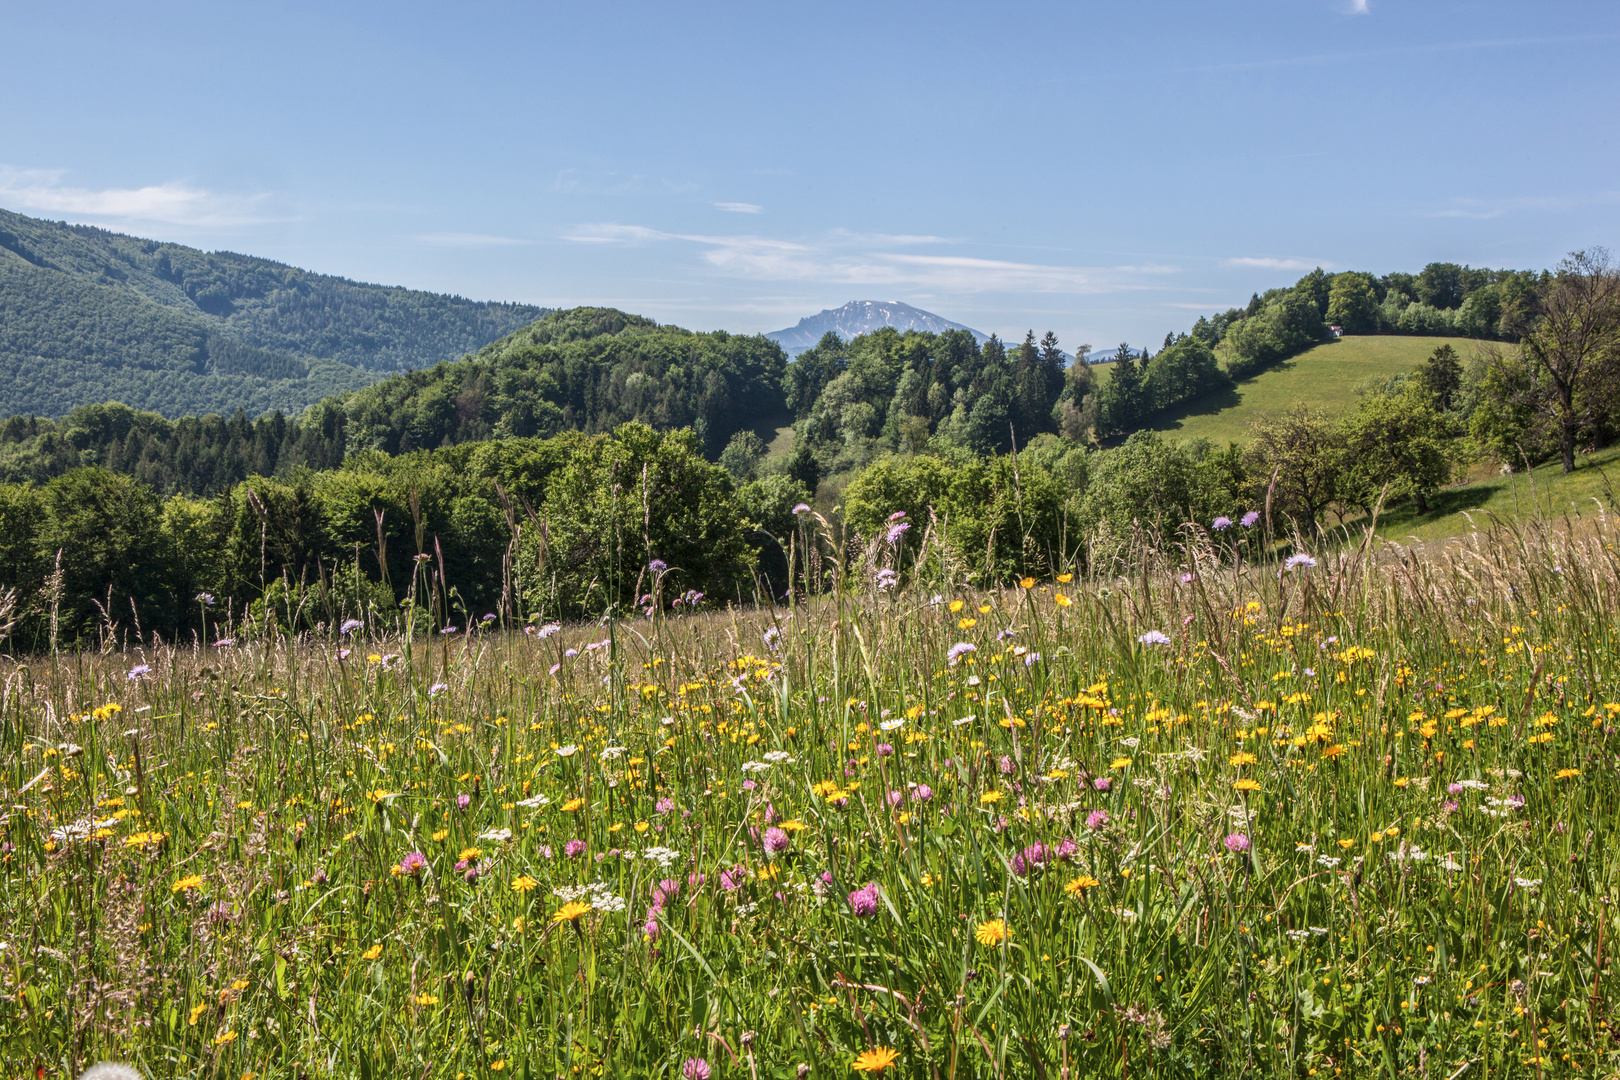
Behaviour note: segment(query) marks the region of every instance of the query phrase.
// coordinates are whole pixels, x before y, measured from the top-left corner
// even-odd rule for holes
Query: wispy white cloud
[[[1315,259],[1264,257],[1238,257],[1225,260],[1226,265],[1247,268],[1308,271],[1314,268],[1332,269],[1333,264],[1325,260]]]
[[[1531,196],[1488,198],[1454,197],[1451,206],[1430,212],[1427,216],[1438,218],[1457,218],[1478,220],[1499,218],[1508,214],[1523,211],[1537,212],[1556,211],[1620,202],[1620,190],[1577,196]]]
[[[1365,15],[1370,13],[1369,4],[1369,0],[1350,0],[1346,13],[1356,15]]]
[[[764,207],[759,205],[745,202],[714,202],[713,206],[723,211],[734,213],[751,214],[751,215],[763,213]]]
[[[415,241],[431,246],[451,248],[476,249],[495,247],[529,245],[534,241],[491,235],[471,233],[439,233],[414,236]]]
[[[1620,39],[1620,33],[1586,34],[1419,43],[1364,50],[1307,54],[1287,57],[1271,57],[1252,60],[1229,61],[1188,67],[1180,70],[1195,72],[1236,71],[1362,61],[1373,58],[1404,55],[1420,55],[1504,49],[1518,49],[1542,46],[1594,44]]]
[[[80,219],[157,222],[195,226],[234,226],[274,220],[267,210],[268,193],[244,195],[219,193],[175,181],[135,188],[90,189],[62,184],[63,170],[24,169],[0,165],[0,199],[15,207]]]
[[[702,248],[698,257],[715,271],[731,277],[764,281],[810,281],[831,284],[935,290],[951,294],[994,292],[1095,293],[1149,287],[1146,279],[1177,270],[1168,266],[1082,267],[1011,261],[952,254],[922,254],[892,249],[949,243],[945,238],[923,235],[858,234],[840,230],[814,239],[788,240],[754,234],[724,235],[673,233],[641,226],[611,223],[580,225],[563,236],[566,241],[601,245],[643,245],[666,242],[688,243]]]

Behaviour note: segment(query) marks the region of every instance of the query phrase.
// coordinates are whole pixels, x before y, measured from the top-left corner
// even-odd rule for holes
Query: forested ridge
[[[1122,345],[1106,381],[1084,362],[1064,367],[1055,335],[978,345],[969,334],[880,331],[846,342],[830,334],[793,364],[766,338],[690,331],[602,307],[555,312],[460,359],[321,401],[300,415],[165,417],[119,404],[82,405],[61,422],[15,415],[0,425],[0,622],[21,649],[114,631],[186,635],[315,628],[351,616],[463,629],[471,619],[584,618],[610,607],[762,598],[780,593],[791,548],[871,561],[926,532],[948,571],[978,584],[1116,557],[1137,527],[1168,528],[1188,519],[1217,532],[1241,527],[1312,536],[1327,523],[1410,503],[1420,514],[1463,465],[1486,460],[1514,470],[1604,445],[1620,433],[1620,274],[1601,250],[1575,253],[1549,275],[1493,273],[1444,308],[1402,291],[1425,279],[1315,274],[1167,339],[1158,354]],[[1494,345],[1465,358],[1443,342],[1418,369],[1360,386],[1354,411],[1336,420],[1303,409],[1261,419],[1245,444],[1176,443],[1139,429],[1144,419],[1320,341],[1333,317],[1346,328],[1421,309],[1407,330],[1456,333],[1488,307],[1481,290],[1496,294],[1495,321],[1474,328]],[[756,428],[764,417],[793,422],[792,452],[770,456]],[[811,523],[813,504],[832,524]]]
[[[255,257],[137,238],[89,226],[44,221],[0,210],[0,412],[61,416],[82,403],[115,400],[171,417],[244,408],[253,416],[279,409],[290,412],[374,381],[382,374],[420,367],[466,354],[546,313],[544,309],[515,304],[489,303],[401,288],[359,283]]]

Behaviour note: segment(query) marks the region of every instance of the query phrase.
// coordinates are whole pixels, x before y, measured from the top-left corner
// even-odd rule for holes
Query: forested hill
[[[362,390],[341,403],[323,403],[322,408],[341,407],[346,415],[348,449],[375,449],[398,453],[502,436],[548,436],[565,431],[604,432],[633,420],[661,430],[692,426],[708,456],[716,457],[734,434],[784,410],[785,355],[777,343],[764,337],[690,331],[610,308],[582,307],[554,313],[488,345],[466,360],[401,375]]]
[[[351,394],[328,397],[291,420],[278,413],[253,420],[247,412],[173,419],[122,404],[88,404],[77,407],[61,422],[16,416],[0,424],[0,482],[42,482],[83,465],[98,465],[135,477],[165,494],[217,495],[250,476],[336,468],[356,452],[374,450],[396,455],[496,438],[606,432],[636,420],[662,432],[690,426],[697,434],[697,447],[713,460],[735,436],[783,412],[786,358],[778,344],[763,337],[693,332],[608,308],[578,308],[553,313],[463,359],[395,375]]]
[[[0,209],[0,415],[22,413],[61,416],[80,404],[113,400],[171,417],[189,414],[299,410],[326,396],[359,388],[388,373],[418,368],[464,355],[546,314],[546,309],[525,305],[485,302],[316,274],[266,259],[137,238],[93,227],[39,220]]]

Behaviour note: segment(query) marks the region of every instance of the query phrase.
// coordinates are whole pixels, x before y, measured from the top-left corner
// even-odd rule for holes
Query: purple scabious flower
[[[1235,833],[1225,836],[1224,845],[1228,851],[1235,853],[1247,852],[1251,846],[1250,838],[1246,834],[1240,833]]]
[[[911,528],[910,524],[905,522],[900,522],[895,524],[890,525],[886,534],[886,540],[888,544],[892,546],[897,545],[906,532]]]
[[[896,571],[886,568],[879,570],[876,579],[876,586],[880,589],[889,589],[895,587],[898,582],[898,577]]]
[[[1170,645],[1171,639],[1161,631],[1155,630],[1149,630],[1138,637],[1138,642],[1147,646]]]
[[[1224,515],[1216,517],[1211,524],[1214,531],[1224,531],[1232,526],[1233,522],[1231,518]]]
[[[1089,813],[1086,819],[1086,827],[1093,831],[1100,831],[1110,823],[1110,816],[1106,810],[1098,809]]]
[[[349,634],[361,628],[363,624],[360,620],[351,618],[346,620],[341,624],[339,632],[345,635]]]
[[[947,657],[948,663],[954,666],[960,659],[963,656],[969,653],[976,652],[976,645],[966,642],[958,642],[949,649],[947,653]]]
[[[853,914],[862,918],[871,916],[875,914],[878,906],[879,892],[877,885],[873,882],[863,889],[857,890],[848,894],[848,902]]]
[[[796,504],[792,511],[793,515],[798,515],[810,512],[811,509],[809,505],[801,502],[801,503]]]
[[[766,829],[763,835],[763,847],[768,854],[779,854],[787,851],[790,845],[788,834],[781,828],[773,826]]]
[[[1308,569],[1317,566],[1317,561],[1307,553],[1300,552],[1289,557],[1284,564],[1284,571],[1292,571],[1298,568],[1304,568]]]
[[[1052,853],[1043,843],[1038,842],[1027,847],[1019,853],[1014,855],[1010,863],[1013,873],[1019,876],[1024,876],[1043,866],[1051,859]]]
[[[428,694],[430,698],[438,696],[443,693],[448,689],[447,684],[440,682],[436,682],[429,687]]]
[[[149,665],[145,664],[139,664],[134,666],[128,671],[127,678],[130,680],[138,680],[149,673],[151,669]]]
[[[1259,521],[1261,514],[1257,511],[1251,510],[1242,516],[1240,523],[1244,528],[1251,528]]]
[[[662,574],[666,572],[668,568],[667,563],[659,559],[651,559],[647,568],[655,574]]]

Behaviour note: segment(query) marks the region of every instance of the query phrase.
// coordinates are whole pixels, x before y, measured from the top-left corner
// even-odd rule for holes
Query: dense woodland
[[[780,596],[793,547],[903,569],[907,529],[950,574],[981,583],[1113,558],[1134,529],[1195,521],[1217,531],[1293,531],[1408,502],[1420,513],[1463,463],[1489,459],[1514,469],[1605,444],[1620,430],[1620,276],[1602,251],[1574,255],[1548,276],[1432,266],[1417,276],[1313,275],[1166,339],[1159,353],[1122,347],[1106,381],[1086,362],[1066,367],[1054,335],[978,345],[969,334],[881,331],[845,342],[830,334],[792,364],[765,338],[685,331],[605,308],[555,312],[468,356],[321,401],[300,415],[166,417],[118,404],[80,406],[62,421],[13,415],[0,428],[0,622],[20,649],[118,632],[219,636],[265,628],[309,629],[353,616],[463,629],[475,621],[589,617],[609,608]],[[1258,423],[1246,445],[1177,444],[1140,429],[1146,420],[1320,341],[1329,326],[1391,328],[1454,334],[1464,325],[1501,344],[1466,362],[1445,344],[1417,371],[1363,387],[1354,411],[1335,421],[1301,410]],[[768,456],[759,427],[792,422],[792,450]]]
[[[136,238],[92,227],[45,221],[0,210],[0,412],[62,416],[81,403],[114,400],[170,417],[245,409],[254,416],[279,408],[291,413],[325,397],[357,389],[387,374],[462,356],[546,313],[528,305],[477,302],[420,291],[357,283],[258,258]]]

